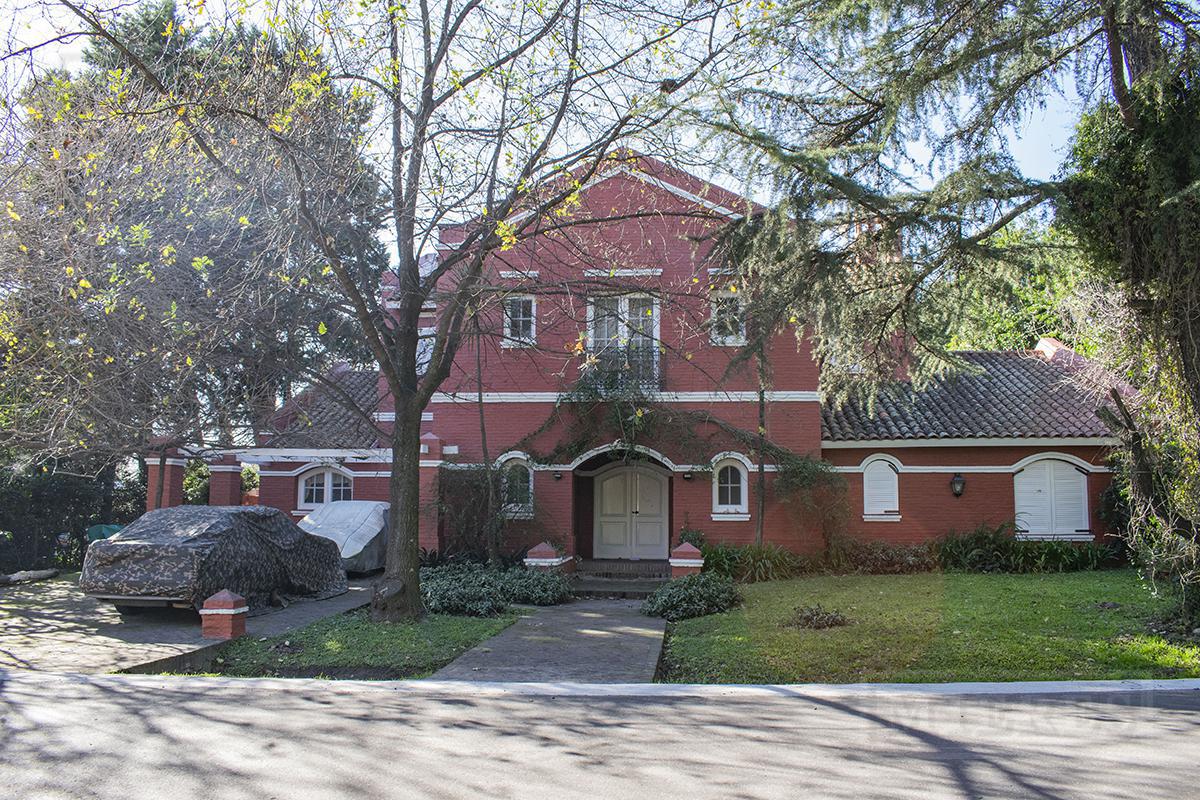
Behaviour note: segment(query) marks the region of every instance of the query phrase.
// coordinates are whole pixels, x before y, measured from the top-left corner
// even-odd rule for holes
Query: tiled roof
[[[283,406],[274,418],[275,431],[262,446],[280,448],[335,448],[340,449],[373,448],[378,446],[379,432],[361,415],[346,407],[339,392],[322,385],[316,385],[299,394]],[[370,415],[378,407],[378,372],[374,370],[356,370],[343,366],[334,370],[327,376],[350,397],[358,408]]]
[[[1048,360],[1036,351],[1013,351],[1005,352],[967,352],[955,354],[981,371],[977,374],[961,371],[947,374],[919,393],[907,383],[881,391],[870,414],[865,404],[852,401],[838,407],[826,403],[822,408],[822,439],[828,441],[965,438],[1067,438],[1112,436],[1110,431],[1096,413],[1097,401],[1071,380],[1071,367],[1060,359]]]

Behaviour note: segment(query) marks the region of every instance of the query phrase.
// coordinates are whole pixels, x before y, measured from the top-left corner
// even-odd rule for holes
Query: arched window
[[[500,474],[501,480],[501,495],[505,514],[510,518],[528,518],[533,516],[533,474],[527,462],[521,459],[512,459],[504,463]]]
[[[725,458],[714,463],[713,482],[713,508],[712,515],[714,520],[749,520],[748,507],[748,486],[746,465],[736,458]]]
[[[1034,460],[1016,472],[1014,479],[1014,485],[1017,537],[1032,539],[1089,540],[1093,538],[1089,522],[1086,473],[1082,468],[1063,460],[1052,458]]]
[[[323,469],[306,473],[300,480],[298,509],[311,509],[329,502],[343,501],[353,499],[353,482],[349,475],[334,469]]]
[[[888,458],[878,457],[868,461],[863,468],[863,517],[865,521],[896,521],[900,519],[898,488],[898,466]]]

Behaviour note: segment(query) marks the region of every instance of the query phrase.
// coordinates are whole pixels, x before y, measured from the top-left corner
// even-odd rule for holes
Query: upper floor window
[[[519,347],[533,344],[536,340],[536,305],[535,298],[528,296],[512,296],[504,299],[503,303],[504,315],[504,334],[503,345],[509,347]]]
[[[504,509],[506,516],[520,518],[531,517],[533,513],[533,474],[527,462],[521,459],[513,459],[505,463],[501,473],[501,494]]]
[[[658,354],[659,320],[657,301],[652,297],[644,295],[617,295],[593,298],[589,306],[589,347],[596,366],[607,381],[630,385],[649,386],[658,384]]]
[[[710,334],[712,343],[721,346],[743,346],[746,342],[746,322],[742,296],[732,289],[715,292],[711,300]]]
[[[898,468],[888,457],[876,457],[866,463],[863,469],[863,516],[865,521],[896,521],[900,519],[898,492]]]
[[[748,473],[745,464],[734,458],[726,458],[719,461],[714,465],[713,482],[713,518],[717,520],[741,520],[748,519]]]
[[[333,469],[325,469],[308,473],[301,479],[298,508],[315,508],[326,503],[353,499],[353,484],[350,476]]]

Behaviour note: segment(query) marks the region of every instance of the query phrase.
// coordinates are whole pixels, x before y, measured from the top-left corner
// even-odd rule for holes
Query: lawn
[[[419,623],[371,623],[364,609],[322,620],[285,635],[263,639],[244,637],[231,643],[212,667],[217,674],[246,677],[274,676],[287,677],[319,677],[349,679],[391,679],[424,677],[453,660],[464,651],[497,634],[517,619],[515,614],[486,618],[440,615],[429,615]]]
[[[1200,677],[1200,645],[1171,643],[1147,630],[1147,623],[1165,610],[1166,601],[1152,597],[1131,570],[1113,570],[1046,575],[925,574],[901,576],[819,576],[744,586],[745,604],[728,613],[684,621],[670,626],[664,658],[664,680],[675,682],[723,683],[993,681]],[[818,605],[844,613],[852,624],[815,631],[784,626],[796,607]]]

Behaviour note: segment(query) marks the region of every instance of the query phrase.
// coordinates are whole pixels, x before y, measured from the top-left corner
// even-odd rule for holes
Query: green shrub
[[[562,573],[527,569],[523,567],[516,567],[501,573],[502,589],[507,600],[512,603],[542,606],[557,605],[570,600],[573,596],[570,582]]]
[[[740,582],[749,583],[785,579],[805,571],[808,565],[804,558],[786,549],[774,544],[740,546],[721,543],[700,547],[704,558],[704,571],[729,577]]]
[[[665,618],[670,622],[727,611],[740,601],[740,595],[731,577],[711,572],[704,572],[671,580],[664,584],[643,603],[641,610],[643,614]]]
[[[1015,539],[1013,525],[1007,523],[997,526],[981,525],[969,533],[952,533],[932,544],[931,550],[942,569],[971,572],[995,572],[1018,573],[1060,572],[1098,569],[1115,566],[1121,563],[1121,551],[1117,548],[1092,542],[1080,543],[1057,541],[1033,541]]]
[[[705,540],[705,535],[703,531],[698,529],[685,526],[680,529],[679,538],[679,544],[688,543],[699,549],[703,547]]]
[[[456,562],[421,569],[421,588],[427,609],[433,613],[473,616],[493,616],[503,612],[510,603],[537,605],[552,605],[568,601],[572,596],[570,584],[562,574],[529,570],[523,567],[499,570],[481,564],[469,562]]]
[[[824,567],[830,571],[859,574],[908,574],[931,571],[937,567],[937,563],[928,545],[902,545],[874,540],[860,540],[841,535],[832,540],[825,559]]]

